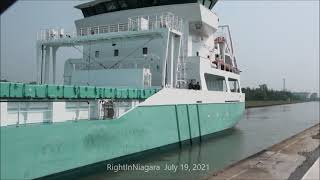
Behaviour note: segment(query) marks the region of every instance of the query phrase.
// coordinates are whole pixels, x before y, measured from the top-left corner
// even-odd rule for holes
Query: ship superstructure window
[[[100,52],[101,51],[95,51],[95,58],[99,58]]]
[[[126,0],[118,0],[119,7],[122,9],[124,9],[128,8],[128,4],[127,4]]]
[[[107,10],[107,12],[111,12],[116,10],[117,9],[116,2],[112,1],[108,2],[107,3],[106,1],[105,6]]]
[[[220,91],[227,92],[227,86],[225,78],[226,77],[214,75],[212,74],[207,74],[207,73],[203,76],[205,76],[206,86],[207,84],[207,89],[210,91]]]
[[[225,56],[225,63],[231,65],[232,67],[233,63],[232,65],[232,60],[230,56],[226,55]]]
[[[95,9],[96,13],[99,14],[104,13],[106,10],[106,6],[97,6]]]
[[[210,9],[212,9],[214,5],[215,5],[217,1],[215,0],[204,0],[204,1],[203,5]]]
[[[148,7],[154,6],[169,5],[176,4],[195,3],[199,3],[210,9],[212,9],[215,4],[216,4],[217,0],[96,0],[89,2],[76,6],[76,8],[81,9],[83,13],[84,17],[88,17],[100,14],[130,9],[134,9]]]
[[[148,53],[148,49],[149,48],[145,47],[143,49],[143,55],[147,55]]]
[[[119,51],[120,50],[116,49],[114,51],[114,56],[119,56]]]
[[[211,0],[204,0],[204,4],[203,5],[207,7],[208,8],[209,8],[212,2]]]
[[[238,92],[239,93],[240,92],[240,88],[238,80],[229,78],[228,79],[230,90],[232,92]]]

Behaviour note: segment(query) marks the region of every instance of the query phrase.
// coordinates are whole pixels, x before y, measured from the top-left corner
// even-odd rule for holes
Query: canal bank
[[[319,134],[320,126],[318,124],[300,133],[255,154],[247,158],[229,166],[217,172],[211,174],[201,179],[209,180],[224,179],[232,180],[247,179],[287,179],[291,180],[304,178],[304,176],[319,157]],[[319,179],[319,174],[316,174],[317,177],[313,177],[310,179]]]

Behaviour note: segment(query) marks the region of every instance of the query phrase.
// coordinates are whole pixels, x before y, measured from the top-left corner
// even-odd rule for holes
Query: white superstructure
[[[157,0],[147,6],[144,1],[137,0],[137,4],[126,0],[97,0],[82,4],[75,7],[82,10],[85,18],[75,21],[76,30],[70,34],[62,29],[49,29],[43,30],[38,34],[37,49],[37,75],[39,83],[56,83],[56,54],[61,46],[73,48],[82,53],[83,57],[79,59],[66,59],[64,67],[64,84],[98,86],[121,88],[145,88],[156,87],[163,89],[145,101],[116,102],[114,106],[119,117],[136,106],[179,104],[214,103],[243,102],[245,97],[240,88],[240,72],[237,66],[229,26],[218,26],[219,18],[211,9],[216,4],[216,0],[201,0],[165,1]],[[88,118],[89,119],[102,117],[101,110],[103,105],[99,102],[94,101],[86,103],[52,102],[43,106],[44,111],[39,112],[44,122],[48,117],[53,121]],[[19,117],[20,105],[9,105],[2,103],[2,107],[12,107],[11,116],[15,119]],[[10,113],[10,108],[1,108],[3,114]],[[33,105],[28,105],[27,109],[31,112]],[[33,116],[39,116],[36,112]]]
[[[226,91],[229,85],[228,78],[236,83],[239,88],[239,73],[236,63],[228,26],[218,26],[219,19],[215,13],[211,11],[215,1],[187,3],[172,3],[168,5],[129,9],[130,3],[122,2],[120,7],[127,7],[127,11],[114,9],[109,11],[98,13],[97,9],[105,7],[112,9],[114,4],[109,0],[97,0],[76,6],[83,11],[85,18],[76,21],[76,33],[66,33],[60,29],[51,29],[43,31],[38,42],[38,51],[39,81],[46,83],[55,83],[55,60],[57,49],[64,46],[72,47],[83,53],[83,59],[69,59],[65,61],[64,80],[65,84],[80,84],[95,85],[126,86],[126,82],[122,82],[117,70],[127,79],[141,78],[133,73],[133,69],[149,70],[151,78],[144,81],[151,81],[147,86],[163,86],[173,88],[186,87],[191,81],[194,83],[199,82],[202,90],[220,90],[224,78]],[[102,76],[114,77],[114,79],[109,79],[104,82]],[[53,70],[52,81],[49,74],[51,66]],[[91,77],[98,78],[93,81]],[[82,83],[77,79],[82,79]],[[138,82],[137,86],[142,86]]]

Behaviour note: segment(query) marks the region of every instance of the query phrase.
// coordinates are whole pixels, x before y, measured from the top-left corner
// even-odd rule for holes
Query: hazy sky
[[[298,91],[308,91],[319,92],[319,1],[219,1],[214,10],[219,15],[221,24],[230,24],[238,63],[242,71],[241,77],[242,87],[249,86],[253,87],[265,82],[270,87],[276,89],[282,89],[282,79],[286,78],[287,89]],[[35,46],[37,33],[41,28],[56,27],[60,27],[64,28],[68,31],[75,29],[74,24],[74,20],[82,18],[81,12],[72,7],[82,2],[78,1],[57,1],[53,0],[49,1],[29,1],[20,0],[1,15],[1,78],[5,78],[11,81],[35,81],[35,75],[36,53]],[[76,50],[64,49],[58,50],[58,80],[62,82],[63,65],[64,61],[71,56],[80,56]]]

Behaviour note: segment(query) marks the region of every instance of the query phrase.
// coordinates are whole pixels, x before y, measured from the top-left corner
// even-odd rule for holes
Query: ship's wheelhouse
[[[216,3],[218,1],[216,0],[98,0],[86,3],[76,6],[76,8],[81,9],[84,16],[84,17],[88,17],[105,13],[118,11],[132,9],[133,9],[156,6],[169,5],[176,4],[195,3],[199,3],[210,9],[212,9]]]

